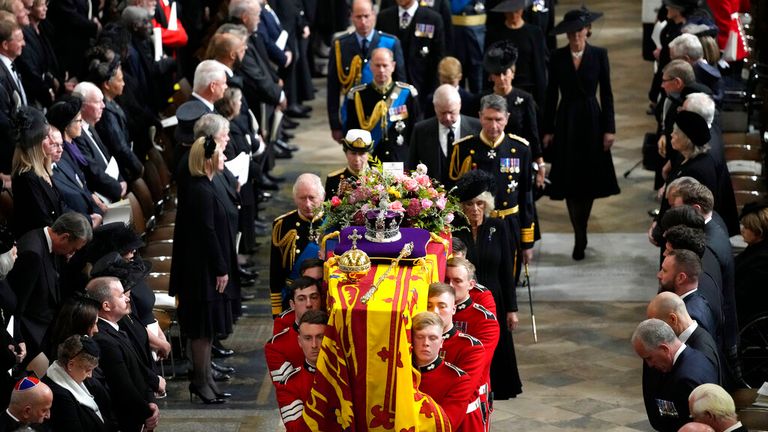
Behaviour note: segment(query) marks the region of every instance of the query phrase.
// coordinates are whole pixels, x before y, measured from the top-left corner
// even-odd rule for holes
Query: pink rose
[[[375,186],[375,190],[379,192],[381,192],[385,190],[385,188],[383,184],[378,184]]]
[[[442,210],[444,209],[446,204],[447,204],[447,200],[445,197],[441,197],[437,199],[435,203],[438,208],[438,209]]]
[[[403,185],[406,190],[410,192],[416,191],[418,189],[419,185],[416,180],[415,180],[411,178],[407,178],[403,181]]]
[[[431,208],[433,206],[433,202],[430,200],[425,198],[421,200],[421,205],[424,210]]]
[[[427,192],[430,197],[433,198],[437,197],[439,194],[436,189],[435,189],[431,187],[427,189]]]
[[[421,206],[418,199],[413,197],[410,201],[406,212],[409,217],[414,217],[418,215],[421,210]]]
[[[428,175],[417,175],[416,178],[416,182],[417,180],[418,184],[424,187],[428,187],[431,186],[431,181]]]
[[[353,215],[353,225],[358,226],[364,226],[365,224],[365,217],[363,212],[359,211]]]
[[[449,224],[454,220],[454,215],[453,213],[449,213],[444,216],[444,223]]]
[[[342,203],[341,199],[337,196],[333,196],[331,199],[331,203],[332,207],[338,207]]]
[[[405,210],[402,203],[398,200],[391,203],[390,202],[389,209],[395,211],[402,212]]]

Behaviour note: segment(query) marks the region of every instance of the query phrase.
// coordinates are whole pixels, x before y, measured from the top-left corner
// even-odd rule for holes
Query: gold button
[[[342,179],[342,180],[346,177],[343,175],[344,174],[340,175],[340,179]]]
[[[503,205],[505,208],[508,204],[508,202],[504,201],[503,204]]]
[[[296,222],[296,227],[300,227],[301,223],[300,225],[300,222]]]
[[[512,148],[511,151],[512,153],[516,153],[516,149]]]
[[[511,193],[511,189],[509,188],[507,188],[507,193]]]
[[[470,150],[470,154],[475,154],[475,151],[474,150]]]
[[[477,164],[476,163],[472,163],[472,165],[475,169],[477,166]]]
[[[300,249],[298,248],[296,248],[295,251],[296,254],[299,254],[300,253]]]
[[[508,179],[511,180],[513,179],[513,176],[512,175],[508,175]]]
[[[296,240],[299,240],[300,238],[301,237],[297,235],[296,238]]]

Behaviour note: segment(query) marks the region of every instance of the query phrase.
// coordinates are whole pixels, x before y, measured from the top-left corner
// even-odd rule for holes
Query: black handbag
[[[642,149],[642,164],[645,170],[656,171],[661,169],[665,161],[658,153],[658,138],[656,133],[646,133],[643,140]]]

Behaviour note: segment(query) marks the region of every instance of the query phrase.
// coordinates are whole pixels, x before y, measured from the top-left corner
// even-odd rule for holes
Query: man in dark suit
[[[418,0],[397,0],[397,5],[380,11],[377,21],[377,29],[397,36],[401,43],[404,55],[408,59],[405,65],[407,82],[413,85],[419,91],[420,103],[425,106],[429,101],[428,95],[434,91],[438,84],[437,69],[438,64],[445,54],[444,25],[443,20],[438,13],[427,7],[420,7]]]
[[[24,40],[22,30],[15,21],[3,20],[0,24],[0,143],[0,172],[4,175],[10,175],[12,159],[14,149],[12,135],[11,117],[19,107],[26,104],[26,98],[20,77],[16,72],[14,64],[15,59],[21,54],[24,46]]]
[[[688,400],[691,416],[694,421],[702,423],[711,426],[715,432],[747,432],[747,428],[738,420],[738,417],[733,399],[727,391],[718,385],[712,384],[702,384],[694,389],[691,393]]]
[[[339,143],[344,136],[343,125],[345,121],[346,114],[340,112],[340,102],[353,87],[372,82],[374,78],[368,63],[375,48],[387,48],[393,52],[395,65],[394,81],[406,82],[405,60],[400,42],[394,35],[374,30],[376,22],[376,17],[371,0],[354,0],[351,16],[355,31],[336,38],[331,45],[328,66],[327,93],[327,108],[333,139]],[[354,107],[348,109],[354,111]]]
[[[98,17],[98,9],[93,6],[90,0],[62,0],[51,3],[48,12],[48,19],[57,30],[57,37],[52,40],[58,60],[66,76],[83,78],[85,54],[91,44],[90,40],[96,36],[101,27]]]
[[[718,383],[722,383],[722,365],[720,359],[719,350],[713,338],[691,318],[682,299],[674,293],[668,292],[662,292],[652,299],[647,308],[646,314],[648,319],[655,318],[666,322],[672,329],[681,341],[690,347],[702,353],[715,368],[718,374]]]
[[[10,404],[4,412],[0,421],[0,432],[12,432],[33,424],[40,424],[50,417],[50,410],[53,400],[53,394],[50,388],[46,384],[39,381],[36,377],[31,376],[23,378],[16,383],[11,394]]]
[[[27,355],[25,362],[34,361],[36,356],[42,352],[44,339],[49,328],[57,314],[63,301],[71,294],[66,287],[60,287],[57,260],[57,256],[69,259],[92,238],[91,222],[79,213],[69,212],[59,217],[51,226],[27,232],[18,241],[18,258],[7,278],[18,300],[15,317],[20,322],[20,330],[27,347]],[[42,371],[48,366],[46,361]]]
[[[688,347],[680,341],[670,326],[658,319],[648,319],[639,324],[633,334],[631,340],[635,352],[653,372],[653,376],[643,376],[643,395],[647,415],[652,427],[661,432],[676,432],[681,426],[689,421],[688,397],[692,390],[700,384],[717,382],[717,372],[704,355],[697,351]]]
[[[673,292],[682,298],[689,313],[713,338],[717,338],[717,329],[720,324],[707,301],[697,290],[698,282],[701,271],[701,260],[694,252],[683,249],[672,250],[667,254],[657,275],[661,291]]]
[[[126,431],[153,430],[157,427],[159,416],[159,408],[154,402],[153,393],[148,382],[148,378],[139,356],[127,334],[119,329],[118,321],[130,313],[130,299],[118,278],[108,277],[99,277],[91,280],[86,287],[87,295],[100,304],[98,324],[99,331],[93,339],[98,343],[101,352],[100,367],[107,385],[116,391],[112,391],[113,407],[121,430]]]
[[[462,102],[459,92],[455,87],[449,84],[443,84],[434,92],[433,103],[436,117],[425,119],[414,126],[410,141],[411,145],[407,168],[413,171],[419,163],[427,166],[430,177],[437,179],[445,185],[452,184],[448,174],[449,159],[454,142],[468,136],[478,134],[481,128],[480,123],[478,119],[461,114]]]

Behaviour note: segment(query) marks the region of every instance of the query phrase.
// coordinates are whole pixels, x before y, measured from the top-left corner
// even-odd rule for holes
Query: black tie
[[[455,135],[453,130],[454,129],[450,128],[449,129],[446,136],[446,146],[449,153],[453,144],[455,139]]]
[[[365,37],[362,41],[362,45],[361,50],[362,56],[364,59],[368,57],[368,41]]]

